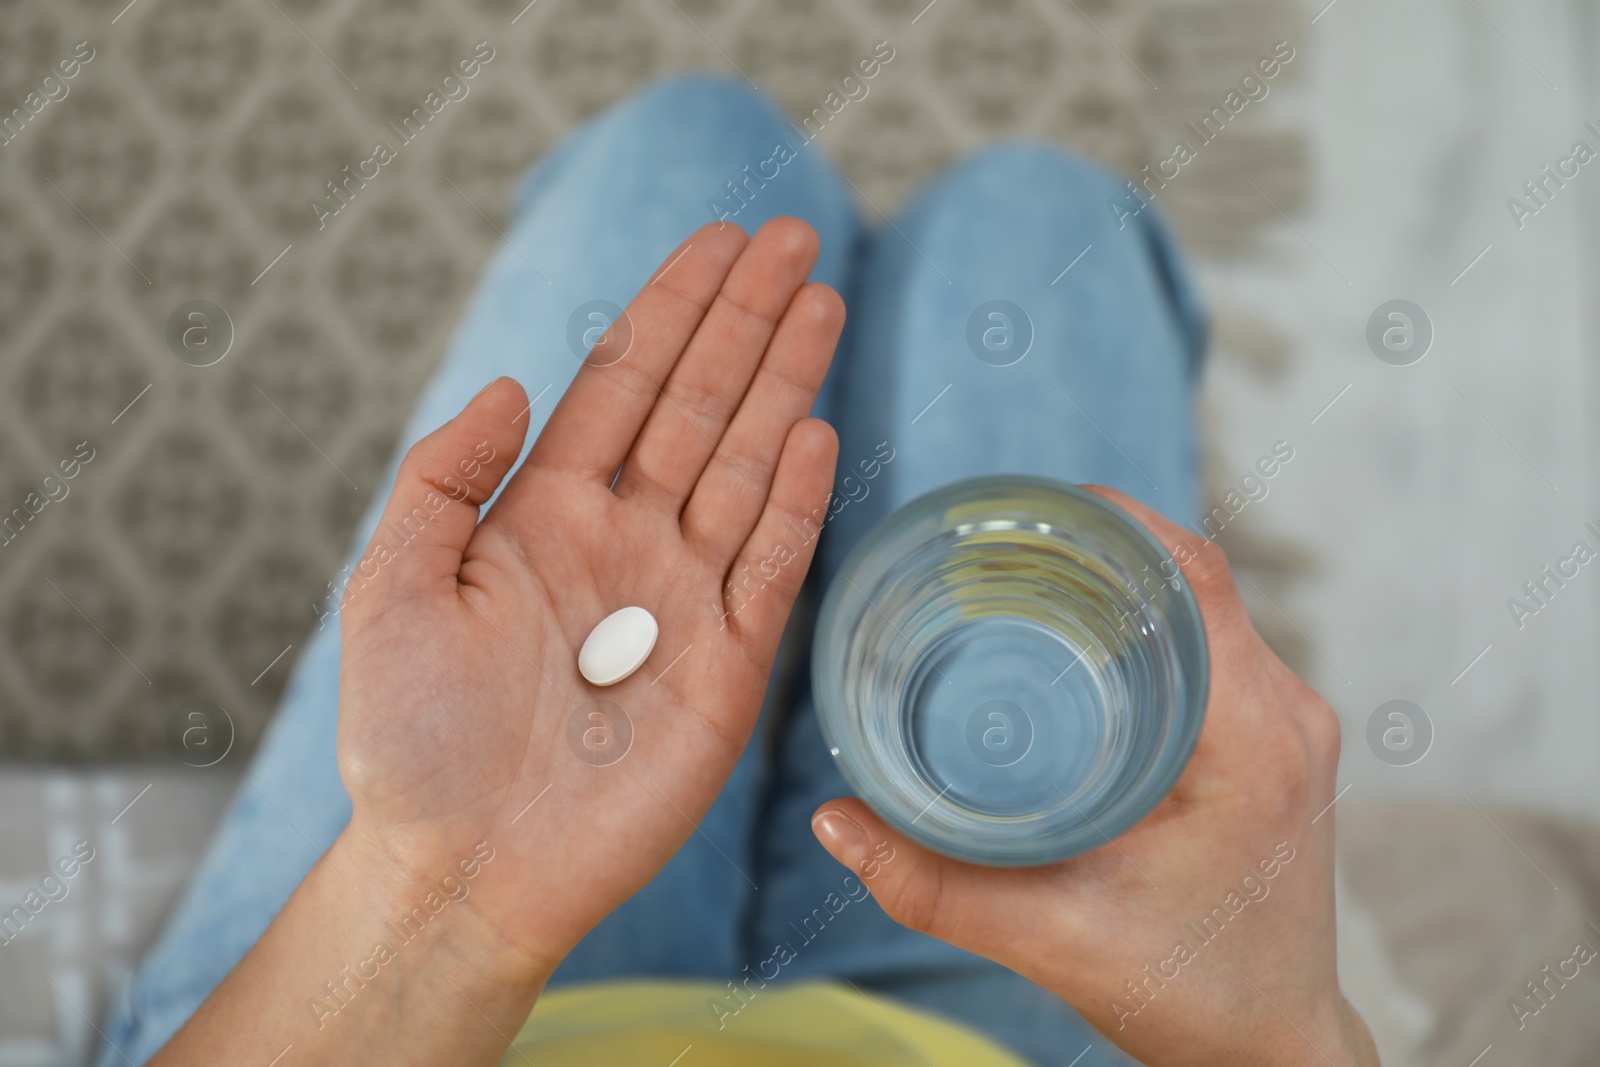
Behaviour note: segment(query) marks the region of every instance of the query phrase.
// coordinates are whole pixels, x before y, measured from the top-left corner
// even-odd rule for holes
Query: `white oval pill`
[[[579,653],[578,662],[580,673],[591,683],[598,686],[607,686],[620,682],[635,672],[650,655],[658,635],[658,625],[651,613],[641,607],[629,606],[616,611],[601,621],[587,637]]]

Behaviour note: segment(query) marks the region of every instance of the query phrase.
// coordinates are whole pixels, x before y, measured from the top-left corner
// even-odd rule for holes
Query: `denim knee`
[[[665,133],[699,131],[743,131],[765,127],[777,136],[789,132],[782,114],[771,100],[754,88],[735,78],[710,73],[688,73],[669,76],[652,83],[616,105],[599,120],[601,125],[636,125],[658,137]]]
[[[1041,142],[1009,140],[980,149],[930,183],[908,207],[904,226],[913,241],[963,249],[1015,234],[1019,249],[1049,247],[1064,268],[1079,253],[1094,247],[1098,268],[1149,271],[1156,281],[1184,347],[1191,373],[1197,375],[1207,341],[1206,317],[1198,289],[1174,237],[1158,208],[1124,177],[1072,151]]]
[[[809,147],[772,101],[743,83],[719,76],[697,74],[671,77],[647,87],[577,130],[539,163],[519,191],[515,214],[520,220],[545,192],[559,189],[564,204],[641,201],[661,218],[671,218],[684,236],[700,223],[732,222],[751,232],[777,215],[794,215],[812,224],[823,238],[823,250],[813,277],[841,288],[861,224],[848,188],[818,148]]]

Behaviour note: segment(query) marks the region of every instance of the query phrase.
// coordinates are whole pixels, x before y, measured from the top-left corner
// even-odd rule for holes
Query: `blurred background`
[[[1141,178],[1282,41],[1294,59],[1155,196],[1198,266],[1215,326],[1203,399],[1207,492],[1258,627],[1338,709],[1346,730],[1339,799],[1344,983],[1395,1064],[1593,1064],[1600,1037],[1600,984],[1586,976],[1535,1002],[1524,985],[1586,944],[1600,945],[1600,682],[1594,654],[1600,566],[1573,562],[1577,541],[1600,551],[1593,284],[1600,167],[1580,165],[1579,141],[1600,155],[1596,13],[1576,0],[480,0],[25,0],[0,7],[0,516],[26,506],[29,521],[0,531],[0,910],[11,908],[81,839],[97,850],[68,895],[0,949],[0,1065],[84,1064],[101,1014],[170,909],[271,715],[387,456],[497,240],[517,176],[575,124],[663,73],[703,68],[748,77],[796,116],[809,113],[880,39],[896,58],[817,138],[878,216],[947,162],[996,137],[1042,137]],[[322,231],[307,204],[482,39],[496,52],[470,90]],[[1295,455],[1260,493],[1240,482],[1281,441]]]

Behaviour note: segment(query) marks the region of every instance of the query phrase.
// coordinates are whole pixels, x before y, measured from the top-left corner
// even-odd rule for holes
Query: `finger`
[[[1128,513],[1154,536],[1172,556],[1193,591],[1208,632],[1243,626],[1252,629],[1223,550],[1213,541],[1178,525],[1136,500],[1114,489],[1097,485],[1083,485],[1085,489],[1100,496]]]
[[[1005,943],[1018,935],[1005,931],[1006,923],[995,918],[1025,915],[1037,910],[1036,876],[1033,872],[979,867],[936,854],[889,827],[858,799],[839,799],[826,803],[813,815],[812,830],[828,854],[862,878],[886,914],[904,926],[988,957],[1006,961]]]
[[[610,485],[661,393],[661,387],[713,303],[749,239],[737,225],[709,224],[692,235],[667,258],[593,349],[547,421],[529,456],[528,464],[583,472]]]
[[[720,562],[730,559],[751,533],[762,512],[789,430],[810,412],[829,367],[845,318],[844,302],[831,288],[820,283],[808,283],[796,294],[782,318],[747,394],[693,491],[682,520],[686,536],[704,546],[709,556]]]
[[[770,662],[813,555],[826,512],[838,450],[837,438],[831,426],[820,420],[808,418],[796,423],[788,433],[763,512],[725,579],[722,602],[722,624],[744,635],[757,662]]]
[[[455,417],[409,449],[373,537],[345,586],[344,605],[379,602],[397,593],[412,594],[436,589],[454,594],[454,584],[465,551],[477,525],[480,507],[492,496],[519,455],[525,435],[526,421],[513,419],[527,404],[526,392],[514,379],[501,377],[486,387]]]
[[[1216,766],[1232,764],[1226,757],[1239,745],[1274,735],[1280,721],[1293,721],[1303,730],[1319,735],[1327,733],[1325,706],[1278,658],[1259,636],[1239,593],[1223,551],[1215,542],[1180,526],[1128,496],[1108,487],[1090,485],[1083,487],[1124,509],[1167,548],[1192,590],[1202,616],[1211,668],[1206,720],[1190,769],[1200,777]],[[1179,783],[1187,790],[1193,781]]]
[[[818,240],[813,228],[798,219],[779,218],[762,226],[743,251],[663,387],[661,401],[652,409],[618,477],[615,490],[619,497],[642,496],[679,513],[742,400],[778,323],[817,258]]]

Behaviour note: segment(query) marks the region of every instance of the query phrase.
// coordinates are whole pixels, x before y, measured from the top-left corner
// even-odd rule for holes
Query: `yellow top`
[[[882,998],[826,983],[803,983],[778,988],[741,989],[742,1000],[725,987],[708,982],[666,981],[626,981],[572,987],[543,995],[501,1062],[502,1067],[590,1067],[734,1067],[1026,1067],[1025,1062],[967,1028]]]

